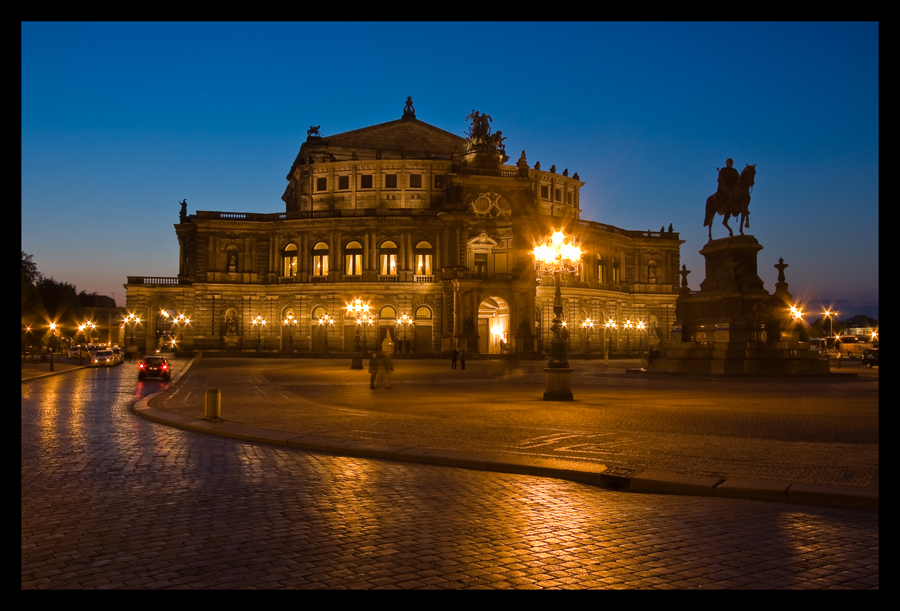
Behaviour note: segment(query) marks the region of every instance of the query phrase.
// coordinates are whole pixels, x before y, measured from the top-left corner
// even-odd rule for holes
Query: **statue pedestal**
[[[241,344],[242,337],[237,335],[224,335],[223,338],[224,344],[226,349],[239,349]]]
[[[571,374],[573,370],[569,368],[545,368],[546,380],[545,392],[542,397],[546,401],[569,401],[573,400],[573,395],[571,391]]]
[[[706,276],[696,293],[682,292],[676,301],[676,321],[670,341],[662,342],[659,347],[660,354],[646,369],[652,372],[737,375],[794,375],[827,374],[830,370],[828,361],[819,358],[818,353],[801,348],[788,309],[792,298],[781,276],[774,296],[768,293],[757,273],[757,256],[762,247],[753,236],[745,235],[709,241],[700,252],[706,259]]]

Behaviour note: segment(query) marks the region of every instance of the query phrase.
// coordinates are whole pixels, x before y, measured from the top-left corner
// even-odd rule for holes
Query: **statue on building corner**
[[[407,98],[405,107],[403,113],[402,118],[406,119],[407,118],[411,118],[415,119],[416,117],[412,99],[410,95]]]
[[[322,136],[319,130],[321,126],[311,126],[307,131],[307,140],[311,140],[317,138],[321,138]]]
[[[180,202],[180,206],[181,206],[179,215],[180,219],[180,223],[185,223],[187,218],[187,208],[186,199],[184,199]]]

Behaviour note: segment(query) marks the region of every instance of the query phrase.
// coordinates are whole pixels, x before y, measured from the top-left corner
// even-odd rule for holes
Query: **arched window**
[[[313,321],[317,321],[323,317],[326,313],[324,306],[316,306],[312,311],[311,317]]]
[[[349,275],[358,276],[362,274],[362,245],[357,241],[350,241],[345,248],[345,267],[344,274]]]
[[[426,306],[419,306],[415,311],[415,320],[432,320],[432,313],[431,309]]]
[[[312,276],[327,276],[329,271],[329,247],[327,243],[323,242],[318,242],[313,249],[313,257]]]
[[[421,241],[416,244],[414,251],[415,257],[415,275],[421,275],[428,276],[433,275],[433,248],[430,242],[425,241]]]
[[[386,305],[380,310],[379,318],[391,320],[396,318],[396,310],[392,306]]]
[[[290,242],[284,249],[282,254],[283,264],[283,277],[293,277],[297,275],[298,246]]]
[[[398,275],[397,264],[398,252],[397,245],[391,241],[384,241],[379,250],[379,274],[385,276],[394,276]]]

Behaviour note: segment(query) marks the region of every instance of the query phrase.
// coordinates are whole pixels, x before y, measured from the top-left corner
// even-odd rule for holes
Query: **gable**
[[[455,148],[461,153],[465,148],[466,139],[413,118],[406,118],[326,137],[305,143],[304,147],[311,145],[320,150],[335,147],[347,149],[422,152],[427,151],[434,155],[449,157]]]

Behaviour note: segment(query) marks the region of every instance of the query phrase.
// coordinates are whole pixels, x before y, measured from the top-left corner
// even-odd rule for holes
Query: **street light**
[[[134,314],[129,312],[128,316],[124,317],[123,321],[126,325],[130,327],[130,337],[129,350],[125,353],[129,355],[131,354],[131,349],[134,344],[134,337],[133,333],[135,324],[140,324],[141,319]],[[130,359],[130,355],[128,358]]]
[[[544,400],[572,400],[571,385],[571,370],[565,354],[568,332],[561,318],[563,308],[561,298],[560,275],[577,272],[582,250],[571,236],[567,236],[561,231],[554,231],[551,235],[541,239],[540,243],[535,243],[533,254],[535,269],[544,274],[549,274],[555,277],[555,297],[553,310],[555,315],[550,328],[554,336],[551,342],[551,358],[545,371],[547,376]]]
[[[641,332],[646,330],[646,324],[642,321],[637,321],[637,329],[639,333],[639,352],[642,352],[643,346],[643,335]]]
[[[356,331],[354,352],[351,363],[351,369],[363,369],[360,342],[360,321],[363,316],[367,314],[370,308],[369,302],[363,302],[359,297],[347,303],[345,307],[348,315],[354,317],[357,322]]]
[[[50,362],[49,371],[55,371],[54,366],[54,349],[56,341],[56,331],[58,326],[55,322],[51,322],[49,325],[51,332],[50,357]]]
[[[605,343],[606,348],[604,358],[605,362],[605,366],[608,366],[608,359],[609,353],[611,349],[611,345],[612,335],[611,330],[617,327],[617,323],[611,318],[607,320],[604,326],[605,327],[604,332],[607,336],[607,340]]]
[[[630,332],[634,325],[630,320],[631,319],[626,319],[626,320],[623,326],[625,330],[626,336],[626,354],[630,354]]]
[[[266,319],[262,318],[261,315],[257,315],[257,317],[251,321],[251,325],[256,327],[257,331],[258,341],[258,348],[257,346],[258,357],[261,353],[261,330],[266,324]]]
[[[82,335],[85,339],[86,344],[87,342],[88,328],[90,328],[92,333],[96,325],[90,321],[86,321],[78,327],[78,330],[82,332]],[[82,347],[78,349],[79,361],[79,365],[83,365],[83,351],[86,350],[86,347]]]
[[[406,352],[409,353],[409,350],[407,342],[407,327],[413,323],[412,318],[407,314],[402,314],[399,320],[399,324],[403,327],[403,343],[406,347]]]
[[[181,338],[181,332],[184,326],[190,323],[190,319],[181,314],[173,319],[173,326],[176,327],[176,337],[173,341],[173,351],[176,344],[180,342]]]
[[[594,321],[590,318],[586,318],[581,325],[585,332],[585,352],[588,359],[590,355],[590,332],[594,327]]]
[[[829,320],[829,337],[833,332],[833,317],[839,315],[840,313],[836,311],[829,311],[827,308],[823,313]]]
[[[328,314],[324,314],[323,316],[319,318],[319,326],[328,325],[333,327],[334,321]],[[325,327],[324,342],[324,351],[327,356],[329,351],[328,346],[328,327]]]
[[[298,321],[294,316],[292,312],[288,313],[283,322],[283,326],[287,326],[289,337],[289,342],[288,351],[292,353],[292,331],[293,327],[297,325]]]

